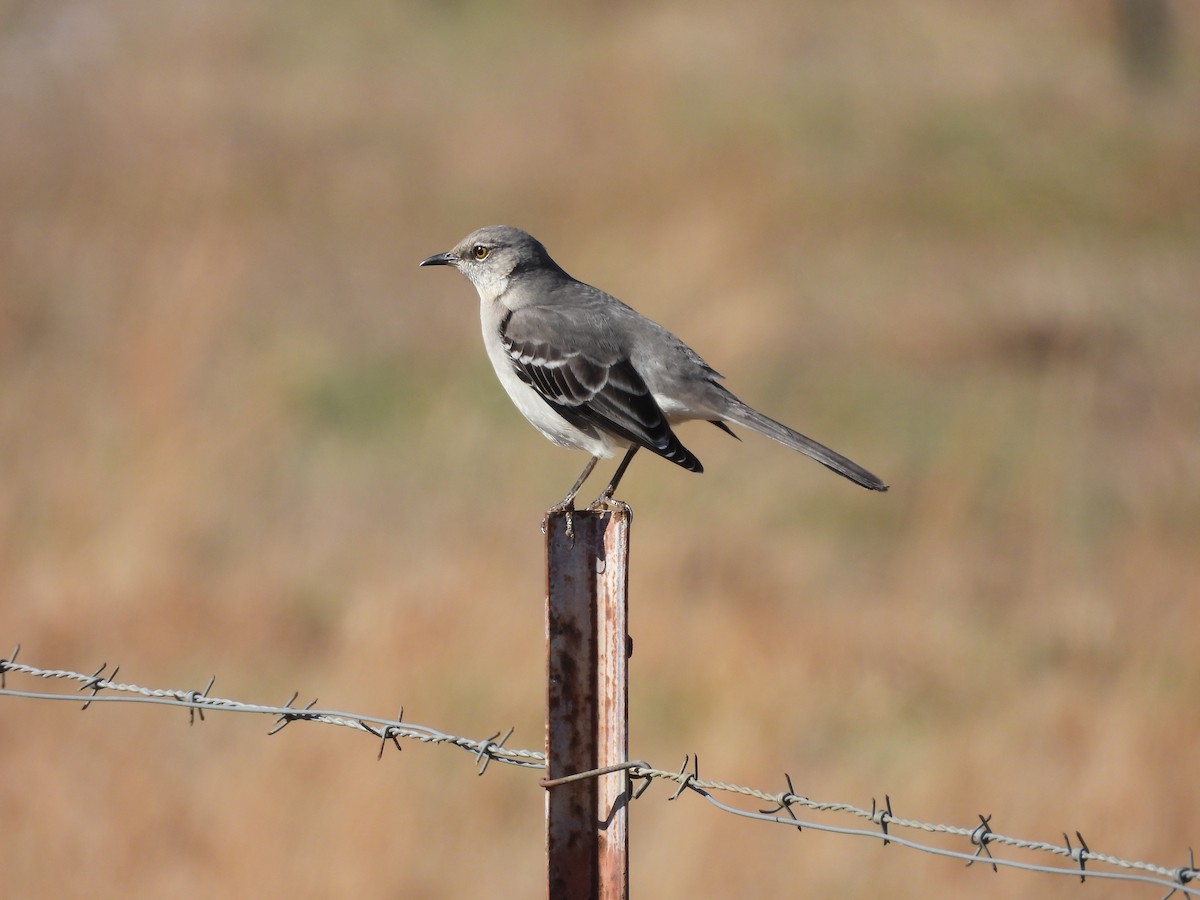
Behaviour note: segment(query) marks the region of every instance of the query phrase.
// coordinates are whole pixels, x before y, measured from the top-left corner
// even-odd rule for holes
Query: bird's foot
[[[622,513],[628,517],[632,517],[632,511],[630,506],[626,503],[622,501],[614,499],[611,493],[606,490],[590,504],[585,508],[590,511],[617,513]]]

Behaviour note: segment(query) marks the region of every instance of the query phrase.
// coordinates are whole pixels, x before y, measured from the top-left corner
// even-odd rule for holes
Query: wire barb
[[[965,865],[969,867],[984,856],[992,861],[991,866],[994,872],[998,872],[998,868],[988,846],[993,834],[990,824],[991,815],[986,816],[979,814],[980,824],[970,834],[970,842],[979,848],[973,856]]]
[[[687,773],[688,762],[691,758],[690,755],[685,755],[685,759],[679,773],[680,783],[678,788],[675,793],[669,800],[675,800],[687,789],[692,786],[692,782],[698,778],[698,756],[695,760],[695,768],[694,773]]]
[[[191,691],[186,695],[186,701],[190,707],[189,712],[189,726],[194,725],[197,714],[201,722],[205,721],[204,712],[202,701],[206,701],[212,688],[215,683],[216,675],[212,675],[203,692]]]
[[[301,711],[279,713],[276,725],[268,733],[268,737],[276,734],[293,721],[302,720],[312,720],[318,717],[307,712],[313,708],[317,702],[316,697]],[[284,709],[290,709],[299,696],[298,690],[284,705]]]
[[[894,819],[891,805],[890,796],[885,793],[885,800],[886,806],[877,810],[875,797],[872,801],[871,821],[881,828],[883,836],[883,846],[887,846],[891,842],[888,829],[888,823]]]
[[[393,742],[399,752],[404,750],[398,739],[399,727],[403,723],[404,707],[401,705],[394,724],[387,724],[381,727],[377,735],[381,739],[376,761],[381,760],[389,739]],[[376,733],[373,729],[362,721],[362,726],[372,733]]]
[[[1200,871],[1196,868],[1193,848],[1189,847],[1189,865],[1179,867],[1172,871],[1172,876],[1178,885],[1182,887],[1186,890],[1186,885],[1200,875]],[[1168,900],[1178,892],[1179,888],[1173,886],[1169,891],[1161,900]]]
[[[1085,870],[1086,863],[1089,857],[1090,850],[1078,829],[1075,833],[1080,845],[1078,848],[1072,848],[1068,835],[1064,831],[1063,835],[1069,857],[1079,865],[1081,883],[1085,882],[1087,874]]]
[[[78,690],[80,692],[87,690],[92,690],[92,697],[85,701],[81,710],[87,710],[99,692],[113,682],[120,669],[119,665],[114,668],[112,675],[106,678],[101,676],[108,664],[105,661]]]
[[[1181,885],[1185,885],[1200,876],[1200,871],[1196,866],[1193,848],[1189,847],[1189,863],[1187,867],[1178,869],[1176,876]]]
[[[779,794],[776,800],[777,805],[771,809],[759,810],[761,814],[774,816],[778,813],[786,811],[793,821],[795,821],[797,830],[802,832],[803,830],[795,813],[792,809],[792,804],[802,799],[795,793],[790,773],[784,772],[788,790]]]
[[[495,733],[489,738],[480,743],[476,759],[477,765],[482,760],[478,773],[479,777],[483,775],[494,757],[494,750],[502,749],[505,743],[515,731],[515,726],[512,726],[497,743],[494,739],[500,736],[500,732]]]

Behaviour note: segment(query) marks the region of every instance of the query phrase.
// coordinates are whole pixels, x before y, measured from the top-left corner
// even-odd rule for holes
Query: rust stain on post
[[[547,640],[547,779],[552,779],[624,762],[627,758],[627,594],[629,515],[626,511],[610,512],[574,512],[574,540],[567,538],[565,513],[549,515],[546,522],[547,576],[546,636]],[[624,771],[553,787],[547,791],[547,890],[549,898],[626,898],[628,887],[627,777]]]

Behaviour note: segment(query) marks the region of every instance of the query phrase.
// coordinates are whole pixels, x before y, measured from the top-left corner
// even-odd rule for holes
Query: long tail
[[[758,412],[740,401],[733,400],[723,412],[723,417],[729,421],[760,433],[806,455],[846,478],[870,490],[887,491],[889,486],[875,475],[856,463],[823,445]]]

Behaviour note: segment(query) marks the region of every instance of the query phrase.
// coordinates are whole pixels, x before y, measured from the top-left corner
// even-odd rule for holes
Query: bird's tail
[[[729,421],[760,433],[806,455],[846,478],[870,490],[885,491],[889,488],[880,478],[856,463],[816,441],[809,438],[762,414],[741,402],[734,400],[723,412],[723,417]]]

